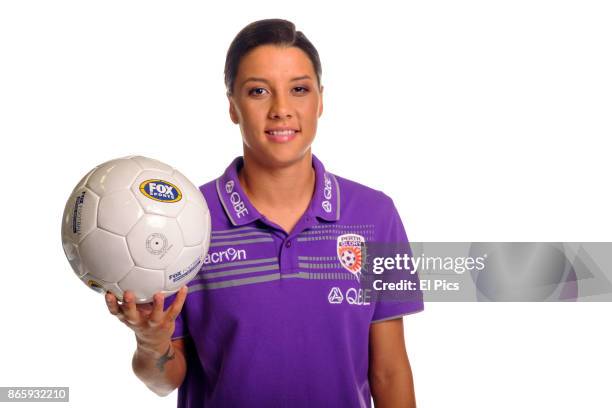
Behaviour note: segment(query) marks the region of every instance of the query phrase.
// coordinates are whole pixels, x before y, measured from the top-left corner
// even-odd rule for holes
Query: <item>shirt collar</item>
[[[238,173],[244,162],[243,156],[235,158],[222,175],[216,181],[216,188],[221,203],[228,217],[234,226],[240,226],[248,224],[262,217],[262,216],[250,202],[239,182]],[[340,217],[340,195],[338,183],[334,175],[326,171],[322,163],[312,154],[312,165],[315,171],[315,190],[311,202],[307,211],[314,216],[330,221],[337,221]]]
[[[312,157],[313,166],[315,170],[315,191],[310,205],[309,210],[313,215],[328,221],[338,221],[340,217],[340,195],[339,186],[335,176],[326,171],[321,161],[313,154]]]
[[[238,177],[238,172],[243,164],[243,157],[241,156],[235,158],[225,171],[221,177],[216,180],[216,188],[221,203],[228,217],[234,226],[239,226],[248,224],[262,217],[261,215],[250,202],[240,184]]]

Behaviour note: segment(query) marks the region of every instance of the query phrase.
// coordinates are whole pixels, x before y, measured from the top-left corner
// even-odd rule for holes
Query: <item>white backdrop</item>
[[[60,218],[66,198],[80,177],[95,164],[130,153],[150,156],[174,165],[198,185],[217,177],[242,148],[239,130],[229,119],[223,84],[223,64],[228,44],[244,25],[261,18],[281,17],[294,21],[317,47],[323,61],[324,112],[313,149],[330,171],[384,191],[395,201],[412,241],[610,241],[612,231],[609,146],[612,105],[612,7],[606,1],[453,1],[348,3],[259,1],[255,2],[67,1],[18,1],[0,2],[0,102],[1,170],[5,180],[1,204],[2,296],[0,386],[70,386],[70,407],[175,407],[176,393],[162,399],[153,394],[131,373],[134,335],[107,312],[104,302],[73,276],[60,245]],[[440,304],[427,304],[425,312],[405,318],[406,342],[414,373],[419,407],[610,407],[609,374],[612,365],[610,303],[550,304],[520,303]]]

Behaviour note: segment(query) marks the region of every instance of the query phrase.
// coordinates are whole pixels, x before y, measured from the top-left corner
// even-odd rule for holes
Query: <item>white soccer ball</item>
[[[168,297],[196,276],[206,256],[210,242],[211,224],[208,207],[201,192],[188,179],[175,169],[159,161],[139,156],[131,156],[106,162],[91,170],[76,186],[66,204],[62,222],[62,242],[65,254],[76,275],[89,287],[100,293],[111,291],[121,301],[125,290],[134,291],[137,303],[151,302],[154,293],[161,291]]]
[[[355,264],[356,260],[356,256],[352,251],[348,250],[346,250],[342,255],[342,259],[343,261],[346,266],[351,267]]]

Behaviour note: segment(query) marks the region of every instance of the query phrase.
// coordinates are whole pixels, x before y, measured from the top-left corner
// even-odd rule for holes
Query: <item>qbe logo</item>
[[[324,175],[324,197],[326,200],[330,200],[332,195],[332,185],[331,180],[326,172]]]
[[[249,213],[245,203],[238,192],[234,190],[235,184],[234,180],[228,180],[225,185],[225,191],[228,195],[236,216],[239,218],[241,218]]]
[[[331,304],[340,304],[344,301],[350,305],[361,306],[366,306],[370,305],[371,295],[371,289],[354,288],[354,287],[349,288],[343,293],[339,287],[332,287],[328,295],[328,302]]]
[[[324,196],[325,200],[321,203],[322,207],[327,213],[331,213],[332,209],[332,206],[329,200],[331,199],[332,193],[332,187],[331,180],[326,172],[324,175]]]
[[[226,183],[225,188],[226,192],[229,194],[231,194],[233,191],[234,185],[234,181],[232,180],[230,180]]]
[[[330,304],[338,304],[342,303],[343,299],[343,296],[341,290],[337,287],[332,287],[330,291],[328,296],[328,300]]]

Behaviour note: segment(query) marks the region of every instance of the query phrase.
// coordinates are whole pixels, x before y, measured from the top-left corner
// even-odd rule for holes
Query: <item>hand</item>
[[[175,321],[183,306],[187,295],[187,287],[183,286],[178,292],[176,298],[166,311],[163,310],[164,302],[164,295],[160,292],[154,293],[153,302],[145,304],[136,304],[133,292],[127,290],[124,294],[122,304],[119,304],[116,297],[111,292],[107,292],[105,296],[106,303],[110,313],[114,315],[122,322],[135,332],[138,346],[146,350],[151,351],[163,352],[162,348],[167,347],[175,328]]]

